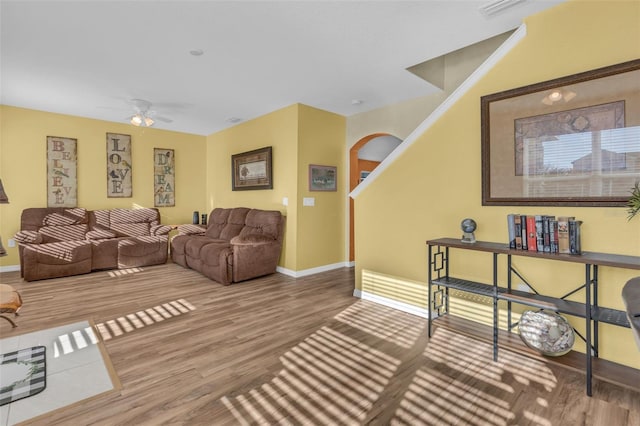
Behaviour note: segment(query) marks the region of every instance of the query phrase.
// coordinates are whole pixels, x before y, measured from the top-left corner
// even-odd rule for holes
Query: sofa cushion
[[[248,213],[251,210],[247,208],[235,208],[231,210],[227,223],[221,231],[219,238],[224,240],[229,241],[234,237],[240,234],[241,231],[245,225],[245,221]]]
[[[209,217],[209,221],[207,226],[205,235],[210,238],[220,238],[220,235],[224,227],[226,226],[229,215],[232,209],[215,208],[210,214]]]
[[[80,224],[76,225],[52,226],[42,226],[39,231],[42,235],[44,243],[49,243],[67,241],[71,241],[84,240],[88,229],[88,224]]]
[[[117,208],[109,210],[97,210],[90,212],[90,226],[91,230],[107,230],[115,232],[116,236],[121,237],[134,237],[150,235],[151,227],[160,225],[160,218],[158,210],[154,208],[128,209]]]
[[[159,224],[159,217],[157,209],[115,209],[111,210],[110,215],[111,229],[125,236],[131,236],[136,237],[141,236],[150,235],[151,226],[155,226]]]
[[[96,239],[90,240],[92,247],[92,270],[109,269],[113,269],[118,267],[118,248],[119,238],[110,238],[106,239]]]
[[[68,241],[55,243],[32,245],[25,246],[23,252],[24,260],[24,264],[29,266],[24,269],[24,280],[29,281],[67,276],[91,272],[91,259],[92,255],[91,244],[89,241],[83,240],[81,241]]]
[[[115,238],[116,234],[113,232],[105,230],[94,230],[92,231],[88,231],[86,234],[86,239],[91,240],[95,240],[106,239]]]
[[[80,239],[84,241],[84,234],[87,230],[88,218],[87,211],[82,208],[30,208],[22,210],[20,231],[37,231],[42,232],[43,243]]]
[[[200,258],[201,255],[200,252],[203,247],[209,244],[215,243],[216,244],[222,244],[228,246],[229,242],[224,240],[205,237],[190,237],[184,247],[184,252],[187,257],[194,258]]]
[[[136,237],[139,236],[146,236],[150,235],[150,223],[112,223],[111,228],[112,231],[115,231],[118,236]]]
[[[282,214],[278,211],[270,211],[253,209],[247,213],[245,224],[239,235],[243,237],[250,235],[263,235],[271,237],[272,241],[278,239],[280,235],[280,228],[282,225]]]
[[[138,209],[121,209],[117,208],[110,211],[110,219],[111,225],[118,223],[148,223],[152,225],[159,225],[159,214],[157,209],[146,208]]]
[[[109,230],[110,226],[110,210],[93,210],[89,212],[89,225],[91,230]]]
[[[46,215],[43,220],[42,224],[48,226],[52,226],[71,225],[85,223],[87,222],[86,217],[86,210],[82,208],[74,208],[72,209],[65,209],[60,212],[52,212]]]
[[[166,262],[168,254],[167,247],[167,236],[141,236],[133,238],[124,238],[119,240],[118,247],[118,268],[126,268],[151,265],[161,264]]]

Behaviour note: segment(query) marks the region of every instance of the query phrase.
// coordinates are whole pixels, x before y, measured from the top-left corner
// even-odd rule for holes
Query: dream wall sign
[[[77,139],[47,136],[47,207],[77,207]]]
[[[175,155],[173,149],[154,148],[154,207],[171,207],[175,206]]]
[[[131,136],[122,134],[106,133],[107,159],[107,196],[110,198],[125,198],[132,197],[132,175]]]

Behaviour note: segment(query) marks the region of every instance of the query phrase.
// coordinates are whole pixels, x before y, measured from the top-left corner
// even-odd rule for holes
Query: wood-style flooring
[[[104,346],[120,383],[119,388],[26,422],[35,425],[117,425],[338,424],[411,425],[640,425],[640,393],[595,379],[592,398],[585,396],[584,375],[503,349],[498,362],[492,362],[490,345],[439,327],[429,342],[424,319],[353,297],[354,271],[346,268],[297,279],[278,274],[224,287],[192,271],[171,263],[132,271],[103,271],[86,275],[27,283],[20,280],[18,273],[1,273],[0,280],[21,291],[25,304],[14,331],[6,321],[0,322],[0,332],[3,337],[85,320],[105,325]],[[195,309],[160,318],[154,308],[182,298]]]

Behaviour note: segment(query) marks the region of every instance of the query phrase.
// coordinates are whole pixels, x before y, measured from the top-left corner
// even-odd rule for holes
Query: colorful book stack
[[[546,215],[530,215],[508,214],[507,218],[508,222],[509,248],[519,250],[524,250],[548,253],[581,254],[581,243],[580,226],[583,222],[575,219],[575,217],[558,217]]]

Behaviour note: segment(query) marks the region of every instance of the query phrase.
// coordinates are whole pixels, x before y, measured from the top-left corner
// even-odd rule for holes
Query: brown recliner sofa
[[[172,227],[161,225],[159,212],[156,208],[133,209],[119,209],[88,211],[82,208],[30,208],[23,210],[21,218],[21,229],[14,237],[19,244],[21,275],[26,281],[30,281],[88,273],[94,270],[145,266],[166,263],[168,248],[168,234]]]
[[[178,226],[178,235],[171,240],[171,257],[174,262],[184,267],[196,270],[211,279],[225,285],[273,273],[276,271],[281,251],[284,231],[284,217],[280,212],[245,208],[215,208],[209,215],[207,226],[189,225]]]

